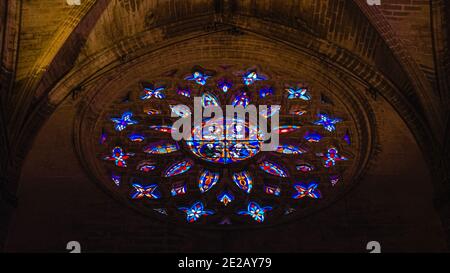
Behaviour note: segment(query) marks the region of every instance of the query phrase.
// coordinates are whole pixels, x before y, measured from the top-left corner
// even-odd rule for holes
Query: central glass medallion
[[[203,121],[201,125],[195,126],[192,131],[192,138],[186,141],[187,146],[194,155],[201,159],[212,163],[225,164],[235,163],[247,160],[257,155],[260,151],[262,142],[259,137],[257,127],[241,120],[237,119],[221,119],[212,119]]]

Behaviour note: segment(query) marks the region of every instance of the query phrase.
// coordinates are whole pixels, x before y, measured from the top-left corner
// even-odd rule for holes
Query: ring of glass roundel
[[[275,75],[258,67],[240,67],[229,65],[208,69],[198,66],[185,71],[175,71],[145,82],[137,83],[131,91],[116,100],[102,117],[95,138],[99,163],[104,170],[105,183],[117,194],[144,211],[196,225],[238,226],[243,225],[262,225],[291,217],[299,212],[313,210],[347,183],[350,179],[348,170],[354,162],[354,148],[357,141],[355,125],[345,107],[334,95],[313,86],[303,80]],[[194,97],[200,97],[203,108],[210,105],[222,107],[225,114],[225,106],[268,105],[269,110],[259,113],[259,118],[269,119],[278,111],[280,119],[279,127],[275,129],[279,135],[280,145],[273,151],[260,151],[260,140],[249,140],[231,141],[215,138],[213,134],[203,136],[202,140],[174,141],[171,136],[172,124],[180,117],[193,114]],[[236,124],[224,119],[224,127],[212,126],[205,121],[199,126],[192,128],[192,134],[222,130],[248,133],[257,130],[245,123],[236,131]],[[278,110],[270,105],[281,105]]]

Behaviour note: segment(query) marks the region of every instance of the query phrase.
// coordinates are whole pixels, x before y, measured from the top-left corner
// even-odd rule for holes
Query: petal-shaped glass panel
[[[247,193],[250,193],[252,189],[253,185],[253,180],[248,171],[241,171],[243,172],[234,173],[232,178],[233,178],[234,183],[242,190]]]
[[[275,176],[284,177],[288,177],[288,175],[286,171],[277,164],[272,162],[266,161],[264,161],[259,164],[260,169],[267,173]]]
[[[206,107],[211,106],[220,106],[220,103],[218,98],[214,95],[209,93],[204,93],[202,97],[202,106],[206,108]]]
[[[188,160],[183,160],[172,165],[164,172],[163,176],[166,177],[171,177],[183,174],[191,169],[193,165],[192,161]]]
[[[169,154],[175,152],[179,150],[179,146],[175,143],[165,142],[158,142],[149,145],[144,148],[144,152],[151,155],[156,155]]]
[[[224,191],[220,194],[219,194],[217,198],[219,202],[223,203],[226,206],[233,201],[234,201],[234,196],[231,192],[227,191]]]
[[[289,155],[295,155],[302,154],[307,152],[307,150],[301,147],[293,145],[288,144],[284,144],[279,146],[276,151],[278,153]]]
[[[219,181],[220,175],[218,172],[213,172],[208,170],[204,170],[201,174],[198,182],[199,188],[202,194],[208,191]]]
[[[141,172],[147,173],[152,171],[156,169],[157,168],[155,163],[150,161],[144,161],[138,164],[137,169],[138,170]]]

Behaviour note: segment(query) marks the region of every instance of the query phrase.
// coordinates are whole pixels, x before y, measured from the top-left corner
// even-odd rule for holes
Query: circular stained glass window
[[[163,219],[201,226],[226,227],[257,226],[271,224],[303,215],[329,204],[345,192],[361,169],[364,156],[361,139],[363,128],[351,105],[346,104],[344,96],[326,90],[318,83],[299,78],[280,70],[274,71],[268,67],[233,65],[212,65],[207,68],[196,66],[181,68],[147,80],[132,84],[98,113],[86,130],[91,137],[90,142],[81,144],[84,154],[93,153],[96,158],[88,167],[113,195],[149,216],[159,215]],[[264,141],[258,128],[245,120],[231,119],[203,119],[188,130],[191,138],[175,141],[172,137],[173,124],[182,117],[193,116],[196,102],[201,102],[201,107],[216,106],[222,108],[224,112],[227,105],[249,107],[267,106],[264,111],[258,110],[258,119],[267,119],[269,124],[275,115],[280,118],[278,127],[272,128],[279,137],[279,145],[270,151],[260,149]]]

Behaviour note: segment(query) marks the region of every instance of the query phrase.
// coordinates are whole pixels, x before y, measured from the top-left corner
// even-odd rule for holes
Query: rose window
[[[103,185],[115,196],[147,215],[191,225],[210,226],[239,226],[266,225],[306,214],[332,202],[348,188],[359,168],[358,161],[364,155],[356,150],[361,144],[361,127],[355,119],[352,110],[337,94],[305,80],[257,66],[220,65],[207,68],[196,66],[165,73],[158,77],[150,78],[144,82],[133,83],[127,91],[111,100],[109,106],[101,109],[91,127],[94,136],[90,139],[96,158],[90,168]],[[267,119],[269,124],[275,113],[279,116],[279,126],[275,129],[279,136],[279,145],[269,152],[260,148],[265,141],[259,138],[261,133],[258,127],[244,120],[237,122],[226,117],[214,120],[202,119],[200,123],[189,128],[190,139],[176,141],[172,137],[173,124],[181,118],[193,115],[195,98],[199,99],[203,108],[211,105],[221,107],[224,113],[227,105],[247,107],[267,105],[268,111],[258,112],[258,119]],[[256,138],[236,137],[241,134],[257,136]],[[272,106],[279,105],[279,109]]]

